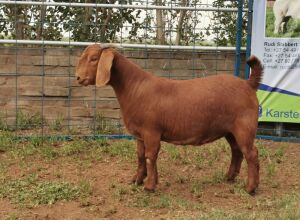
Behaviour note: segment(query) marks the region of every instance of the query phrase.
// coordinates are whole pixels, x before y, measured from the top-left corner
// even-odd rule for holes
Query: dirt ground
[[[24,142],[13,140],[10,134],[5,133],[0,138],[0,219],[151,219],[300,219],[300,144],[268,141],[255,141],[259,150],[261,169],[261,179],[259,188],[255,196],[248,195],[244,190],[247,168],[244,160],[240,174],[234,183],[229,183],[224,179],[230,160],[230,149],[224,139],[200,147],[163,145],[158,159],[159,183],[155,193],[144,192],[143,187],[128,184],[136,169],[135,142],[126,140],[114,141],[99,140],[95,141],[76,140],[65,142],[46,141],[38,139]]]

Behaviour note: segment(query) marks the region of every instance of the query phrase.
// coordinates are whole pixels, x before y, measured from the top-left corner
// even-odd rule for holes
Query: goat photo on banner
[[[266,37],[285,38],[300,38],[300,0],[275,0],[277,1],[271,0],[273,1],[268,1],[265,8],[266,12],[265,21],[266,21],[265,25],[266,29],[265,34]]]
[[[257,93],[260,103],[259,116],[259,120],[265,122],[281,122],[300,123],[300,85],[299,81],[300,73],[300,11],[300,1],[290,0],[279,0],[275,1],[254,1],[254,11],[252,31],[252,40],[251,53],[256,55],[261,60],[264,67],[264,74],[262,82]],[[262,20],[265,24],[261,25]]]

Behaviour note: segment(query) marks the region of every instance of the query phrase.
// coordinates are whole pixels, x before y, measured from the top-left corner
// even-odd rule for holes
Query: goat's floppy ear
[[[99,87],[105,86],[109,81],[110,80],[111,72],[111,68],[114,57],[114,55],[113,51],[109,49],[105,49],[102,53],[98,63],[96,79],[96,86]]]

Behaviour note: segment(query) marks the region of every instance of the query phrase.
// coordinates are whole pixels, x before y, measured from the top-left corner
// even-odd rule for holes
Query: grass
[[[34,113],[26,113],[20,110],[18,110],[16,116],[16,123],[13,125],[9,125],[8,121],[7,120],[7,114],[2,112],[0,112],[0,130],[5,131],[12,131],[16,129],[20,130],[24,130],[37,129],[42,127],[42,126],[47,124],[46,120],[43,117],[40,112]]]
[[[109,145],[106,145],[101,148],[101,153],[103,153],[112,157],[119,157],[128,160],[132,160],[136,158],[135,148],[133,146],[136,144],[132,141],[127,141],[122,141],[121,142],[117,141],[113,142]]]
[[[63,128],[63,124],[64,120],[65,120],[63,116],[58,116],[57,118],[50,122],[49,123],[50,130],[51,129],[55,131],[61,131]]]
[[[112,134],[119,133],[119,126],[115,125],[118,123],[118,120],[115,120],[104,117],[104,115],[100,112],[101,113],[96,113],[94,123],[91,128],[93,130],[98,134]]]
[[[217,170],[213,173],[212,180],[212,184],[216,184],[221,183],[225,181],[225,172],[222,170]]]
[[[53,204],[58,201],[67,201],[72,200],[80,196],[81,192],[79,187],[66,182],[39,182],[36,175],[30,175],[24,178],[14,179],[6,181],[2,181],[1,186],[0,193],[0,197],[7,198],[14,203],[20,205],[29,207],[36,206],[40,204]]]
[[[136,170],[136,145],[134,141],[123,140],[119,141],[99,140],[88,140],[76,139],[72,141],[57,141],[40,138],[16,141],[12,132],[0,132],[0,203],[0,212],[4,219],[19,219],[44,218],[45,210],[49,210],[49,218],[55,218],[55,214],[63,210],[67,214],[59,218],[65,219],[76,214],[81,220],[86,218],[93,219],[109,218],[116,219],[221,219],[299,219],[300,189],[299,181],[300,175],[299,160],[297,156],[299,147],[293,147],[288,143],[278,143],[263,141],[257,141],[261,166],[261,184],[256,197],[249,196],[245,191],[247,167],[244,161],[240,175],[234,183],[227,183],[224,177],[230,162],[230,149],[224,140],[220,140],[202,147],[178,147],[168,144],[162,144],[162,151],[159,156],[158,162],[159,182],[156,193],[145,192],[141,186],[127,184]]]
[[[266,37],[285,38],[296,38],[300,37],[300,21],[291,18],[288,22],[287,27],[287,29],[285,33],[282,33],[274,34],[274,23],[275,19],[272,8],[268,7],[266,11],[266,28],[265,26]]]
[[[94,134],[118,134],[124,132],[121,129],[120,121],[116,119],[112,119],[110,118],[104,117],[102,113],[97,113],[92,123],[87,126],[89,128],[83,128],[76,126],[68,126],[66,129],[65,118],[60,115],[56,118],[50,120],[43,117],[43,115],[39,112],[33,113],[27,112],[20,110],[18,110],[15,116],[15,122],[9,122],[8,119],[7,113],[0,111],[0,131],[23,131],[26,135],[26,131],[38,130],[42,128],[53,133],[57,134],[58,132],[66,134],[77,135],[82,135],[82,131],[87,132]]]
[[[33,114],[29,113],[25,113],[21,111],[18,111],[16,116],[17,124],[17,128],[21,130],[25,130],[32,129],[41,128],[43,124],[46,124],[46,121],[40,113],[35,113]]]
[[[2,131],[4,132],[0,132],[0,152],[4,152],[11,148],[13,146],[14,142],[14,137],[13,133],[6,131]]]
[[[7,131],[10,129],[7,121],[7,112],[3,113],[4,112],[0,112],[0,130]]]
[[[150,209],[148,210],[155,209],[166,209],[173,210],[180,209],[185,210],[189,209],[194,211],[199,209],[200,205],[196,203],[190,201],[186,199],[179,196],[173,194],[157,193],[154,195],[147,193],[143,192],[139,192],[139,193],[135,198],[130,205],[130,206],[139,208]]]

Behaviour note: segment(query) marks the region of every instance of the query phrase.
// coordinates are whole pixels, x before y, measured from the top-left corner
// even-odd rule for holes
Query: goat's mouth
[[[90,84],[89,80],[90,81],[91,80],[87,79],[82,79],[78,81],[79,84],[85,86],[91,85]]]

